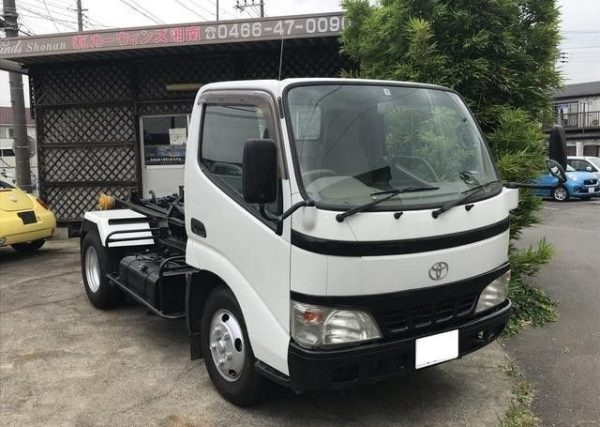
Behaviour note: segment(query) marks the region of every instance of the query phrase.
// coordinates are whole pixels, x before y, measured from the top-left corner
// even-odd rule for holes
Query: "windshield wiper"
[[[440,187],[405,187],[407,188],[389,190],[371,193],[370,196],[376,196],[383,195],[383,197],[377,199],[365,204],[357,206],[346,211],[342,213],[336,215],[336,220],[341,223],[345,218],[355,214],[361,212],[365,211],[378,204],[390,199],[395,196],[402,193],[437,190]]]
[[[502,182],[498,180],[494,180],[483,184],[478,185],[474,187],[461,192],[458,198],[449,202],[442,206],[438,209],[433,211],[432,214],[433,218],[437,218],[443,213],[454,207],[464,203],[471,199],[474,196],[480,193],[484,190],[489,186],[493,184],[498,184]]]

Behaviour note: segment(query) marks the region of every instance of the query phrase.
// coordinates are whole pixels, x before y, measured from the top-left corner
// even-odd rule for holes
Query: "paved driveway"
[[[186,327],[182,322],[168,321],[149,315],[141,307],[129,306],[105,312],[94,309],[87,301],[80,276],[77,241],[55,241],[33,256],[24,256],[6,248],[0,250],[0,421],[4,425],[88,425],[243,426],[391,425],[414,426],[495,426],[508,408],[511,384],[502,367],[506,362],[504,351],[496,344],[460,360],[375,386],[336,393],[310,393],[299,395],[277,387],[268,401],[252,409],[239,409],[221,399],[212,387],[202,361],[190,361]]]
[[[545,202],[542,212],[543,223],[536,227],[525,231],[522,244],[534,244],[544,235],[554,246],[557,254],[551,263],[543,267],[535,282],[544,289],[559,303],[560,321],[541,328],[530,329],[510,340],[506,345],[514,354],[527,379],[532,382],[537,391],[532,410],[541,418],[542,426],[600,426],[600,199],[594,201],[575,201],[564,203]]]

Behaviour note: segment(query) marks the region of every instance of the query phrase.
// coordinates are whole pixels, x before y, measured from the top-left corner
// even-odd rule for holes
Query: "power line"
[[[201,9],[210,15],[210,16],[215,15],[215,12],[209,10],[192,0],[188,0],[190,4],[197,8]],[[215,9],[216,11],[216,6],[213,2],[214,7],[215,5]]]
[[[73,30],[76,28],[70,25],[75,25],[77,24],[73,21],[64,20],[55,18],[56,19],[51,19],[51,18],[41,13],[31,10],[27,8],[22,7],[20,8],[28,13],[20,13],[20,15],[29,17],[35,19],[47,21],[53,21]]]
[[[600,30],[564,30],[561,32],[568,34],[589,34],[600,33]]]
[[[260,0],[256,4],[255,0],[251,0],[249,4],[247,0],[243,0],[243,4],[240,3],[240,0],[236,0],[236,5],[233,7],[241,12],[248,10],[247,12],[249,16],[253,17],[264,17],[264,0]],[[249,10],[255,10],[256,15],[251,14]]]
[[[571,47],[565,46],[562,48],[566,50],[577,49],[593,49],[600,48],[600,45],[595,45],[591,46],[575,46]]]
[[[42,2],[45,4],[36,3],[32,3],[31,1],[18,0],[18,4],[21,4],[30,9],[33,9],[41,13],[47,13],[51,12],[56,15],[61,15],[64,17],[72,17],[72,15],[66,12],[64,7],[59,9],[54,6],[46,1]]]
[[[204,20],[208,20],[203,16],[198,13],[194,10],[183,3],[179,0],[176,0],[174,1],[182,7],[191,12],[195,15]]]
[[[139,8],[127,2],[127,0],[120,0],[121,2],[136,12],[140,14],[157,24],[163,24],[165,23],[161,21],[156,18],[157,17],[152,17],[151,14],[148,14],[141,10],[143,8]]]
[[[141,6],[137,1],[138,0],[129,0],[130,2],[141,10],[145,11],[145,12],[156,20],[160,24],[166,24],[165,22],[150,11],[147,9]]]
[[[48,14],[48,17],[51,19],[54,26],[57,32],[60,33],[60,31],[50,12],[46,3],[46,0],[43,0],[44,5],[46,10]]]

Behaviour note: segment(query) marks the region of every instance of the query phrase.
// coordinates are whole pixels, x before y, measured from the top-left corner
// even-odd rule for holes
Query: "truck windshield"
[[[287,93],[287,104],[291,123],[290,136],[299,169],[298,178],[305,195],[323,207],[344,210],[371,202],[383,191],[399,191],[398,195],[374,206],[373,210],[411,209],[437,207],[454,199],[467,189],[498,179],[486,145],[466,106],[455,93],[439,89],[393,85],[352,83],[293,86]],[[489,186],[473,200],[489,197],[500,192],[498,186]],[[406,188],[425,190],[401,192]]]

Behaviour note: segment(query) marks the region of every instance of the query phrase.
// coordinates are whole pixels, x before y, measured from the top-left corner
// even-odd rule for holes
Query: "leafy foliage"
[[[483,1],[461,0],[383,0],[373,5],[367,0],[344,0],[343,5],[351,24],[344,30],[342,51],[358,62],[359,68],[352,76],[379,79],[418,81],[439,84],[456,89],[464,98],[476,116],[495,156],[500,174],[507,181],[525,181],[545,170],[544,136],[539,125],[551,116],[550,93],[560,85],[560,75],[555,68],[559,38],[559,13],[555,0],[505,0]],[[511,296],[517,307],[515,321],[522,325],[526,323],[541,324],[556,317],[554,303],[539,289],[528,286],[528,280],[551,256],[551,247],[543,240],[537,248],[520,252],[511,244],[511,258],[513,273]],[[539,222],[536,212],[541,202],[528,191],[520,191],[520,207],[511,214],[511,239],[518,239],[523,228]]]
[[[503,419],[499,420],[499,427],[536,427],[540,425],[540,421],[531,410],[534,394],[534,390],[531,384],[526,381],[521,374],[516,366],[512,362],[506,367],[506,371],[509,377],[511,377],[514,383],[512,390],[512,397],[509,409]]]

